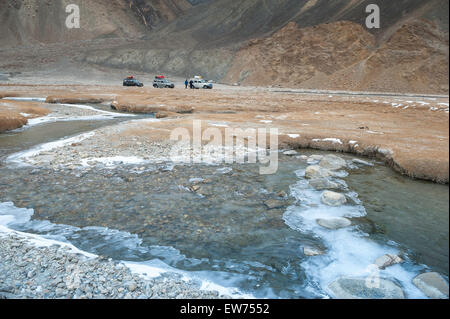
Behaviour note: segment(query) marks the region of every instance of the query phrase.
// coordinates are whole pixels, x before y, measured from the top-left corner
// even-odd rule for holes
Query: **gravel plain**
[[[26,235],[16,232],[3,232],[0,228],[0,299],[160,299],[205,299],[230,298],[215,291],[201,291],[197,282],[183,280],[180,274],[164,273],[159,277],[148,279],[134,273],[123,263],[99,256],[92,256],[73,251],[69,246],[53,244],[49,246],[42,246],[36,245],[29,241]]]

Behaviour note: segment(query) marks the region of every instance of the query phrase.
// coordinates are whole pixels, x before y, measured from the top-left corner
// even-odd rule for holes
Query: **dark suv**
[[[123,80],[123,86],[133,86],[142,87],[144,86],[142,82],[140,82],[136,79],[133,77],[127,77],[127,78]]]

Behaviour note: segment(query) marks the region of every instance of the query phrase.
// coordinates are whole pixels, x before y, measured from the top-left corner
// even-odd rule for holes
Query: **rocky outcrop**
[[[232,66],[224,78],[224,82],[248,85],[266,85],[297,88],[395,92],[412,92],[448,94],[449,88],[448,83],[449,79],[447,71],[449,56],[448,30],[436,23],[423,19],[418,19],[401,24],[388,30],[381,41],[361,25],[348,21],[341,21],[317,25],[313,27],[302,28],[293,21],[269,37],[251,40],[237,53]]]
[[[370,56],[370,47],[375,44],[375,38],[359,24],[348,22],[338,22],[301,29],[296,23],[292,22],[271,36],[263,39],[252,40],[242,49],[238,53],[231,68],[223,80],[228,83],[236,82],[248,85],[281,85],[285,87],[298,87],[300,83],[307,81],[318,75],[330,75],[339,70],[350,66]]]

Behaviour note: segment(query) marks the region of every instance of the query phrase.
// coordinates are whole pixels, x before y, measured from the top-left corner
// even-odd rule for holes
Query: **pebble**
[[[133,273],[124,265],[109,258],[89,258],[81,254],[75,254],[66,248],[57,246],[45,247],[36,246],[28,242],[26,238],[14,233],[10,236],[0,232],[0,290],[0,299],[5,298],[21,299],[25,298],[46,299],[50,298],[91,299],[95,298],[106,299],[118,298],[135,299],[146,299],[155,296],[165,299],[169,298],[192,299],[231,298],[227,296],[222,296],[215,292],[200,290],[196,283],[192,281],[182,281],[174,274],[166,273],[160,277],[150,280],[146,280]],[[48,265],[42,269],[41,264]]]

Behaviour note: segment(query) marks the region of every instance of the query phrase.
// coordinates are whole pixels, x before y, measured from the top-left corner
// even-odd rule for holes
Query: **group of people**
[[[192,78],[189,82],[186,78],[185,83],[185,89],[189,88],[188,87],[188,84],[190,89],[194,89],[193,82]]]

